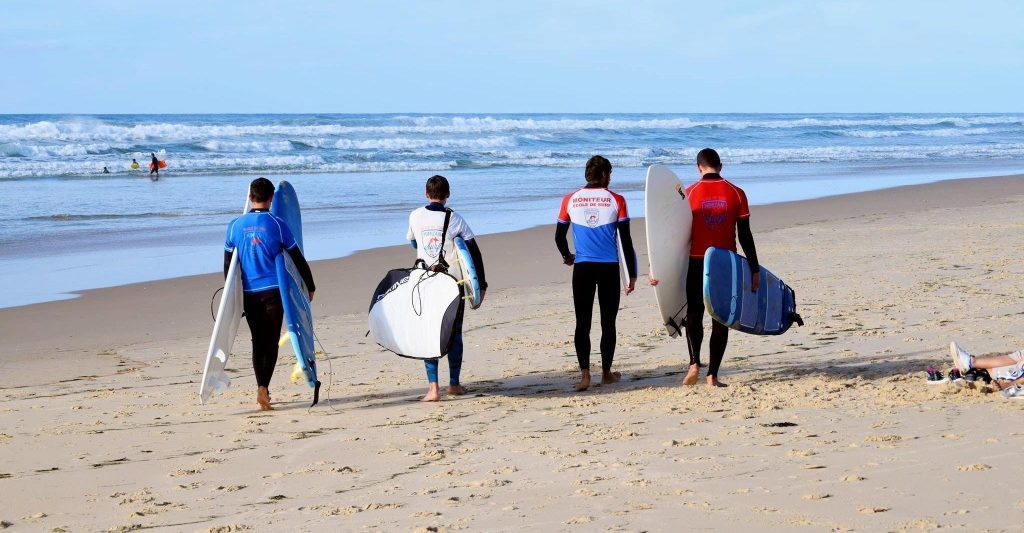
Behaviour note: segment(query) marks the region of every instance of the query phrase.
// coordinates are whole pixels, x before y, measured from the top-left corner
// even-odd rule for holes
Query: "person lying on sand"
[[[626,289],[626,295],[634,291],[637,274],[636,254],[630,237],[628,209],[624,197],[609,190],[612,165],[606,158],[595,154],[587,163],[585,170],[586,185],[564,197],[557,220],[555,241],[564,264],[573,267],[572,286],[576,322],[574,338],[581,378],[574,390],[583,391],[590,387],[590,331],[596,290],[599,304],[602,334],[600,344],[602,363],[602,383],[607,384],[619,381],[622,374],[611,371],[616,341],[616,319],[620,295],[619,261],[617,239],[621,241],[630,280]],[[576,254],[570,252],[566,236],[571,226]]]
[[[991,386],[997,390],[1004,390],[1019,385],[1024,385],[1024,351],[1016,351],[1010,354],[984,357],[977,357],[964,350],[955,341],[950,343],[950,352],[954,363],[961,373],[965,374],[972,369],[1004,369],[999,372],[993,373]]]

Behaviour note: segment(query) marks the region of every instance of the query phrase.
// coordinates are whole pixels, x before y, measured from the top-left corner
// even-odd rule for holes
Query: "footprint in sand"
[[[960,465],[956,468],[960,471],[964,472],[983,471],[993,468],[989,465],[981,463],[975,463],[977,464]]]

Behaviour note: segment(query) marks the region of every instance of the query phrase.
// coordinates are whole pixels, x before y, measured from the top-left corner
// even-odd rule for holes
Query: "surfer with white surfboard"
[[[226,278],[236,249],[241,273],[245,317],[252,335],[252,360],[257,382],[257,403],[261,410],[271,410],[269,386],[278,358],[279,339],[284,318],[284,311],[276,266],[277,255],[288,253],[308,290],[309,301],[313,299],[315,287],[311,271],[292,232],[282,219],[270,213],[275,188],[271,180],[261,177],[251,181],[249,195],[250,211],[234,220],[228,226],[225,243],[224,270]]]
[[[612,171],[612,164],[599,154],[588,159],[585,170],[586,185],[563,198],[557,221],[555,240],[564,264],[573,267],[572,287],[576,322],[574,339],[581,376],[580,382],[574,387],[577,392],[587,390],[591,384],[590,365],[591,340],[590,336],[594,299],[596,290],[600,311],[602,333],[600,347],[602,362],[602,384],[618,382],[621,377],[620,373],[611,371],[616,343],[616,319],[620,295],[620,261],[625,263],[628,279],[625,289],[626,295],[634,291],[637,274],[637,261],[630,234],[628,209],[624,197],[608,189]],[[572,230],[575,253],[570,252],[567,235]]]
[[[483,299],[487,287],[482,256],[474,234],[463,217],[445,206],[450,194],[450,184],[444,176],[434,175],[425,182],[425,197],[431,203],[410,213],[407,238],[417,253],[418,260],[422,260],[429,268],[446,272],[450,265],[445,258],[446,249],[453,250],[452,246],[456,238],[460,238],[468,250],[475,268],[476,278],[480,291],[479,300]],[[458,313],[454,326],[456,331],[448,353],[449,379],[448,394],[463,395],[468,391],[460,382],[463,353],[462,314]],[[441,400],[438,382],[439,358],[424,359],[429,389],[421,401],[430,402]],[[455,252],[447,255],[454,260]]]
[[[690,361],[689,369],[683,381],[684,385],[694,385],[698,381],[700,365],[700,351],[704,333],[703,320],[705,312],[704,297],[704,253],[713,246],[735,252],[737,237],[745,254],[752,274],[750,282],[751,291],[757,293],[760,283],[760,273],[754,241],[750,228],[750,210],[744,191],[721,176],[722,163],[719,154],[710,147],[698,152],[696,164],[701,179],[686,189],[684,194],[692,212],[691,240],[685,285],[686,303],[685,333]],[[717,387],[727,386],[718,379],[718,373],[728,342],[729,328],[713,317],[709,349],[710,353],[706,384]],[[651,272],[650,284],[657,287],[659,280]]]

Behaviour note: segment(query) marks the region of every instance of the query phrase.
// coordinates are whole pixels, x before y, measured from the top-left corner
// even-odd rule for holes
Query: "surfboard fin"
[[[804,326],[804,323],[802,318],[799,314],[794,312],[795,313],[791,313],[791,320],[799,326]]]
[[[317,380],[315,385],[313,401],[310,407],[316,406],[319,400],[319,393],[321,386],[321,381]]]

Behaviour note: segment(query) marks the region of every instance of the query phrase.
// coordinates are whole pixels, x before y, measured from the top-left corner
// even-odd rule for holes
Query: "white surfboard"
[[[623,245],[620,237],[617,233],[616,238],[616,244],[617,244],[620,278],[622,289],[625,291],[628,286],[630,279]]]
[[[214,392],[220,392],[230,387],[230,379],[225,370],[243,313],[243,291],[240,267],[236,249],[232,256],[214,326],[199,392],[201,403],[205,404]],[[248,193],[243,214],[249,210]]]
[[[692,222],[692,212],[681,183],[673,171],[664,166],[653,165],[648,168],[645,192],[645,211],[648,253],[653,277],[660,281],[654,289],[662,320],[670,336],[675,337],[683,334],[683,325],[687,309],[686,293],[685,289],[690,249]],[[703,305],[702,301],[694,305]]]

